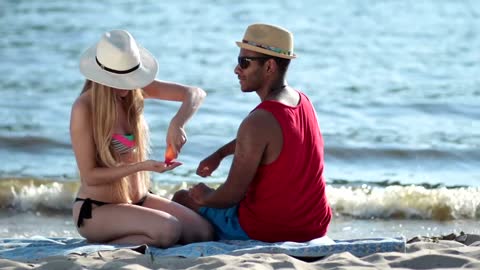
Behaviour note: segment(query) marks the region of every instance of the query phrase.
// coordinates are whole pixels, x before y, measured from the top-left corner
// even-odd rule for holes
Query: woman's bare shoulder
[[[77,98],[74,102],[72,106],[72,114],[75,113],[85,114],[90,112],[91,110],[91,102],[90,95],[87,91],[87,93],[84,93],[78,97]]]
[[[85,93],[81,95],[74,101],[74,102],[72,106],[71,113],[71,124],[83,126],[89,124],[91,120],[92,110],[91,100],[89,95],[87,94],[89,93]]]

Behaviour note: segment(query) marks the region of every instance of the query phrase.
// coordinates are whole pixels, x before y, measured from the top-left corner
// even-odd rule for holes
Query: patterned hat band
[[[283,50],[283,49],[267,45],[264,45],[253,42],[252,41],[242,40],[242,42],[253,46],[265,49],[278,53],[289,56],[292,56],[292,52],[287,50]]]

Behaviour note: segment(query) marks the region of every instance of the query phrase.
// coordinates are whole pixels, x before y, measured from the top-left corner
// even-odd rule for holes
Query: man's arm
[[[198,187],[193,187],[189,193],[196,202],[202,206],[218,208],[225,208],[233,206],[242,200],[262,161],[270,137],[270,133],[273,116],[270,113],[260,110],[251,113],[241,124],[238,131],[236,140],[232,141],[231,143],[235,142],[233,161],[227,179],[220,187],[215,190]],[[232,149],[230,143],[219,149],[227,151]]]
[[[218,167],[223,159],[227,156],[234,154],[235,151],[236,139],[234,139],[220,148],[209,156],[204,159],[200,162],[196,172],[198,176],[206,177],[211,175]]]
[[[233,139],[233,140],[223,146],[217,150],[214,154],[219,154],[222,159],[226,157],[235,153],[236,143],[237,139]]]

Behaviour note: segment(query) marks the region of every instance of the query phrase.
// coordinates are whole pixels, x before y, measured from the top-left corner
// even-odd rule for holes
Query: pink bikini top
[[[134,136],[130,134],[124,134],[126,135],[120,134],[113,134],[112,137],[111,145],[116,152],[120,154],[124,154],[132,152],[136,147],[135,145]]]

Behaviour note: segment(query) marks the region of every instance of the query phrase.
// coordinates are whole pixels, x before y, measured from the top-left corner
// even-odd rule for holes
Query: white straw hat
[[[88,79],[101,84],[115,88],[122,89],[131,90],[144,87],[151,83],[155,78],[158,70],[158,65],[156,60],[150,52],[136,43],[131,34],[124,30],[113,30],[103,34],[99,42],[85,51],[81,57],[80,62],[80,72]]]

